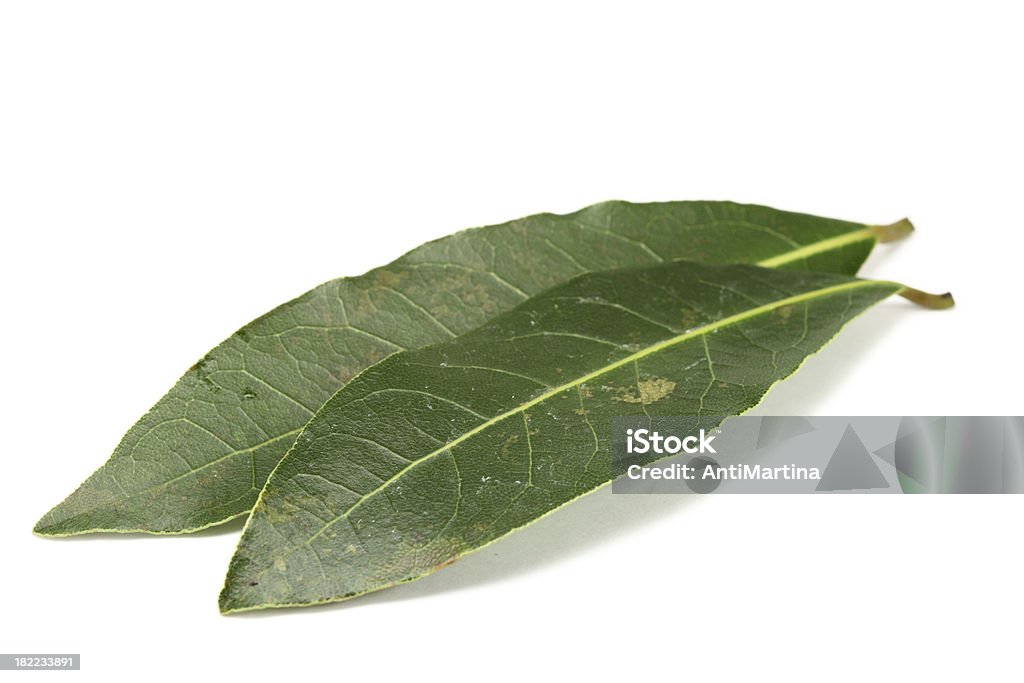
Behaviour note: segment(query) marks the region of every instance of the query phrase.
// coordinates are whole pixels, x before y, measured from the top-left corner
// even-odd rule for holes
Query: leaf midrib
[[[856,280],[798,294],[755,307],[661,341],[571,381],[548,390],[534,398],[485,421],[451,441],[404,467],[323,526],[303,544],[307,546],[336,523],[347,518],[363,504],[387,488],[415,467],[447,452],[470,438],[507,418],[514,416],[567,390],[585,383],[624,366],[693,338],[704,337],[714,331],[787,306],[844,291],[872,287],[888,286],[902,288],[898,283],[876,280]]]
[[[806,246],[791,250],[763,260],[755,264],[761,267],[773,268],[815,255],[863,241],[877,239],[876,231],[871,227],[866,227],[851,232],[816,242]]]

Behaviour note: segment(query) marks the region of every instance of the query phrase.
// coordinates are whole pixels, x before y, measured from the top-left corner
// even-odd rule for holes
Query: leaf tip
[[[222,589],[218,598],[218,607],[220,614],[225,615],[231,614],[242,610],[245,606],[233,599],[230,593],[230,585],[226,584]]]
[[[255,587],[259,585],[259,581],[239,575],[233,559],[232,565],[229,567],[225,582],[218,596],[218,607],[220,614],[227,615],[264,608],[262,594],[253,592],[261,590]]]
[[[904,218],[889,225],[878,225],[870,226],[870,229],[880,243],[885,243],[901,239],[911,234],[915,229],[909,218]]]
[[[45,538],[52,538],[61,534],[57,530],[58,525],[50,521],[53,512],[52,510],[41,517],[35,524],[32,529],[32,533],[37,536]]]

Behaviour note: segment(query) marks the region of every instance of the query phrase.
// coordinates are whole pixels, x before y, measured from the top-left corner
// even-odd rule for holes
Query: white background
[[[570,211],[600,200],[730,199],[873,223],[911,216],[919,231],[903,243],[878,249],[863,273],[957,295],[955,311],[923,311],[895,299],[869,312],[770,396],[761,411],[770,414],[1020,414],[1021,189],[1024,152],[1021,20],[1015,3],[574,3],[372,3],[372,10],[333,3],[202,2],[5,2],[0,8],[0,222],[3,299],[0,652],[81,652],[84,665],[76,680],[178,679],[207,669],[236,680],[398,680],[561,680],[659,674],[699,681],[769,675],[808,680],[1020,678],[1024,497],[619,497],[597,494],[422,581],[332,607],[231,617],[217,615],[216,599],[239,526],[191,537],[35,538],[31,525],[105,459],[122,434],[198,356],[251,318],[323,281],[380,265],[431,237],[541,211]]]

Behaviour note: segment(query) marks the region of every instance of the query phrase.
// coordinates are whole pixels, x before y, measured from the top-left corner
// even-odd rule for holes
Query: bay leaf
[[[359,276],[329,281],[244,326],[198,361],[125,435],[107,462],[66,499],[39,520],[34,532],[51,537],[102,531],[168,533],[193,532],[248,513],[269,474],[314,411],[356,373],[392,353],[438,342],[470,330],[534,294],[583,272],[685,259],[714,263],[743,262],[782,268],[855,273],[875,243],[901,237],[913,229],[906,220],[887,226],[871,226],[727,202],[677,202],[642,204],[606,202],[566,215],[541,214],[493,226],[464,231],[421,246],[390,264]]]
[[[231,561],[220,603],[223,612],[335,602],[422,577],[608,483],[612,478],[610,451],[611,423],[613,416],[662,414],[704,417],[707,429],[756,405],[765,393],[831,339],[847,321],[896,292],[932,308],[952,305],[951,297],[929,295],[894,282],[861,280],[835,274],[783,271],[743,265],[717,266],[677,262],[650,267],[588,274],[536,296],[464,336],[429,347],[398,353],[366,369],[342,388],[312,418],[267,482]]]

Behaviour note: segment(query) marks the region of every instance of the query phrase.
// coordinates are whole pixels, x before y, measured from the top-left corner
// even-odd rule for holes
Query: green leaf
[[[101,531],[175,533],[199,530],[249,512],[268,475],[315,410],[356,373],[393,352],[433,344],[470,330],[534,294],[586,271],[644,265],[684,258],[712,263],[739,262],[854,274],[875,243],[903,236],[912,229],[907,221],[876,227],[724,202],[677,202],[654,204],[607,202],[566,215],[541,214],[500,225],[465,231],[421,246],[391,264],[360,276],[329,281],[245,326],[202,358],[128,431],[106,464],[35,525],[36,534],[59,536]]]
[[[893,282],[859,280],[839,275],[779,271],[749,266],[713,266],[681,262],[652,267],[589,274],[530,299],[512,311],[455,340],[390,356],[357,376],[329,400],[306,426],[263,490],[231,563],[220,603],[223,612],[339,601],[423,576],[611,481],[610,428],[613,415],[727,416],[742,413],[757,404],[771,385],[790,374],[855,315],[895,292],[936,307],[951,305],[951,299],[926,295]]]

